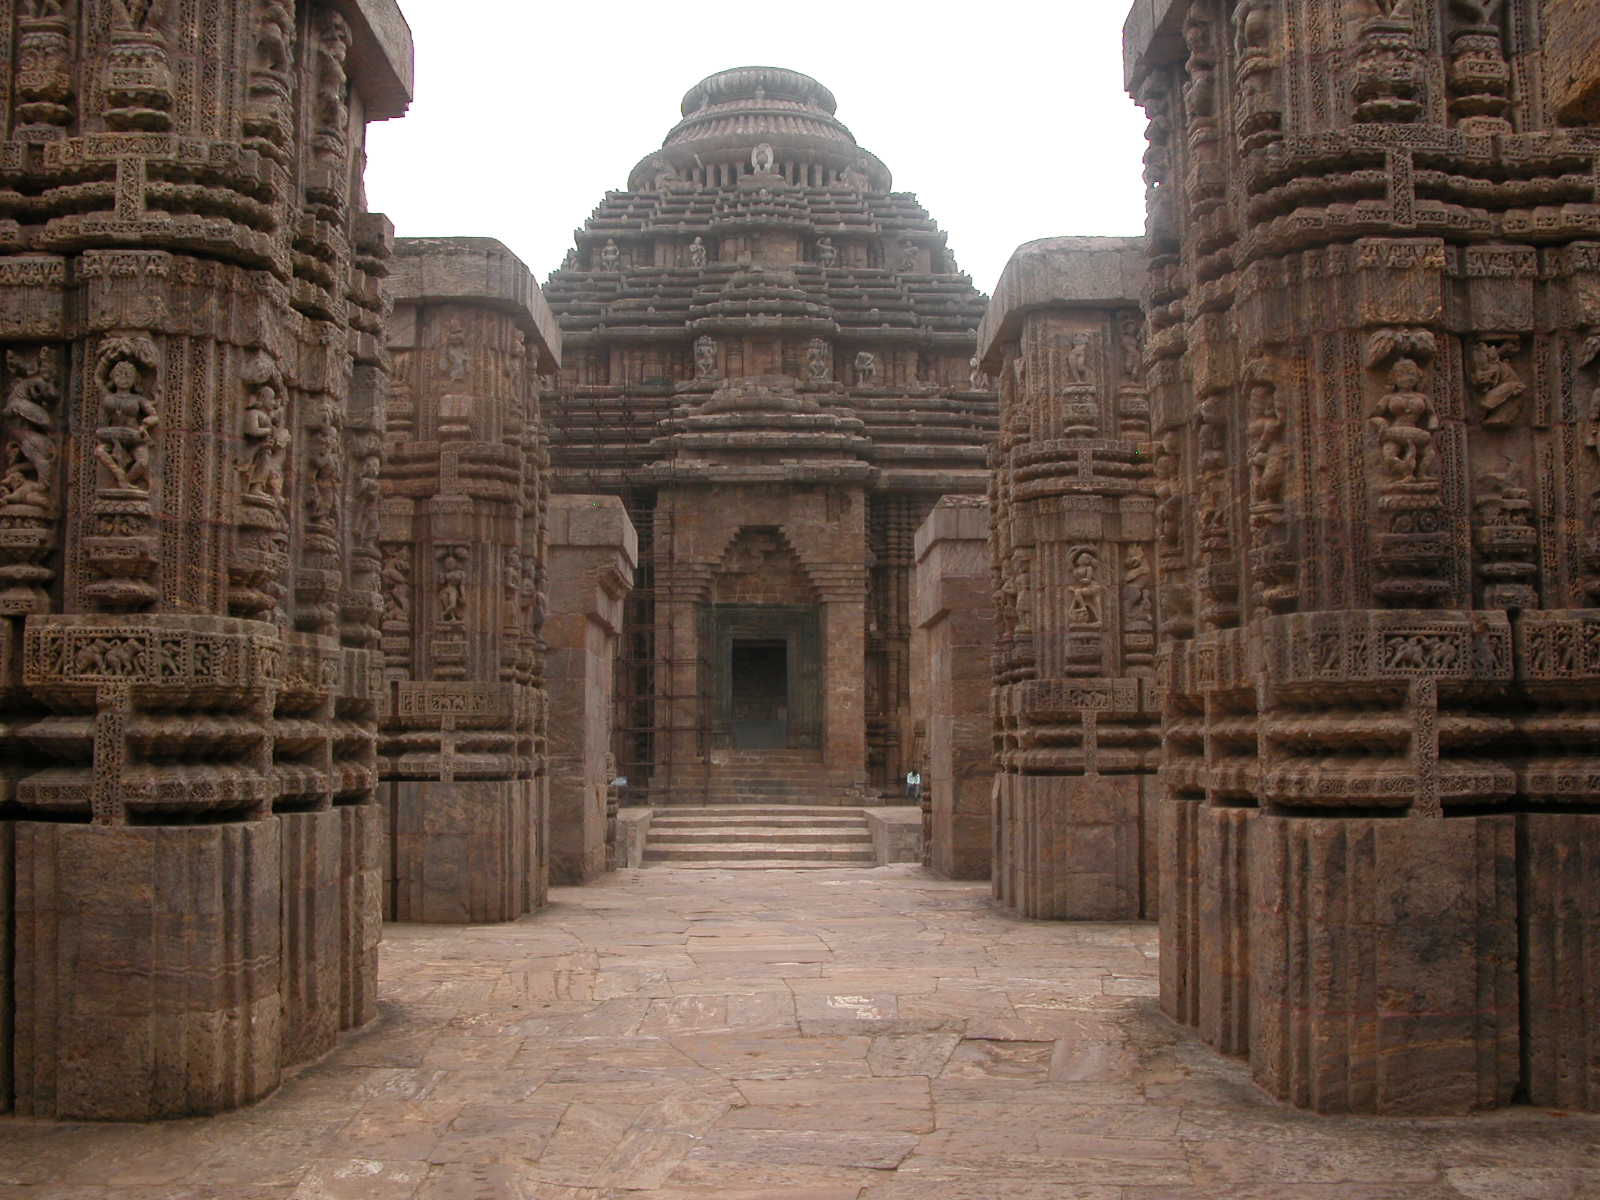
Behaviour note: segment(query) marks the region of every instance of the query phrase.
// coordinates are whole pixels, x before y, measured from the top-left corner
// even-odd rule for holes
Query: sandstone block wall
[[[1161,647],[1152,698],[1161,711],[1162,1006],[1222,1051],[1247,1056],[1257,1081],[1284,1100],[1320,1110],[1437,1114],[1532,1100],[1596,1108],[1592,1021],[1596,823],[1600,607],[1600,133],[1586,99],[1592,79],[1593,5],[1557,0],[1377,6],[1330,22],[1316,0],[1178,0],[1135,5],[1126,30],[1128,84],[1149,115],[1146,362],[1154,440]]]
[[[549,525],[549,573],[550,615],[544,628],[548,646],[546,675],[550,698],[549,742],[551,881],[567,885],[587,882],[616,866],[616,814],[610,781],[618,775],[613,746],[614,686],[624,601],[638,563],[638,538],[619,499],[613,497],[562,495],[552,497]]]
[[[395,377],[381,479],[371,481],[382,496],[381,513],[369,533],[382,562],[384,671],[390,689],[381,750],[388,837],[387,912],[391,919],[448,923],[514,920],[542,901],[546,880],[546,705],[543,634],[548,592],[546,576],[547,462],[536,379],[559,365],[559,338],[529,270],[502,245],[490,239],[401,239],[397,244],[392,285],[396,301],[387,329]]]
[[[915,713],[926,732],[926,751],[922,771],[929,818],[922,858],[933,872],[951,879],[988,879],[991,867],[991,797],[995,775],[990,710],[990,682],[994,637],[994,610],[989,549],[989,515],[987,501],[974,497],[944,497],[917,531],[913,593],[914,651],[922,660],[916,672],[921,678],[911,694],[926,706]]]
[[[371,1014],[379,914],[338,873],[376,800],[379,565],[371,528],[388,377],[381,337],[392,230],[363,207],[361,168],[366,122],[401,115],[410,96],[410,38],[391,0],[344,3],[227,0],[198,7],[83,0],[0,7],[0,21],[20,66],[0,84],[0,186],[11,196],[0,244],[0,790],[0,908],[10,913],[0,945],[0,1108],[36,1117],[146,1119],[220,1111],[265,1095],[287,1067],[321,1053]]]
[[[1138,297],[1144,250],[1138,239],[1058,238],[1024,244],[1007,264],[979,333],[980,363],[1000,381],[1002,432],[993,454],[991,539],[997,624],[993,665],[993,728],[999,767],[994,801],[995,895],[1030,917],[1112,920],[1155,916],[1157,904],[1153,773],[1157,762],[1155,497]]]

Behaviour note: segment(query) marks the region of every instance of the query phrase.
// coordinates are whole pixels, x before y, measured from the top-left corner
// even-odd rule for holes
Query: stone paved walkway
[[[551,909],[511,927],[390,927],[384,949],[382,1014],[377,1024],[250,1112],[155,1127],[58,1127],[0,1119],[0,1200],[402,1200],[613,1200],[617,1198],[779,1200],[1567,1200],[1600,1196],[1600,1119],[1529,1110],[1463,1120],[1403,1121],[1314,1118],[1285,1110],[1256,1093],[1238,1064],[1220,1060],[1178,1033],[1156,1011],[1153,926],[1027,924],[991,909],[986,887],[930,881],[912,867],[802,872],[628,870],[587,889],[557,889]]]

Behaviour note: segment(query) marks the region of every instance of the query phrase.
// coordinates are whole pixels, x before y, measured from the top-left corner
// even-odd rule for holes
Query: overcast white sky
[[[416,41],[416,99],[406,119],[370,127],[368,180],[370,207],[388,214],[402,236],[471,235],[498,237],[524,260],[540,281],[561,261],[573,235],[607,190],[625,188],[628,171],[677,123],[682,93],[707,74],[738,65],[779,65],[812,75],[835,92],[840,120],[893,171],[895,190],[914,192],[948,235],[959,261],[981,290],[989,292],[1011,251],[1022,241],[1065,234],[1135,235],[1143,230],[1143,117],[1121,89],[1120,36],[1127,0],[1067,0],[1063,3],[920,3],[702,0],[696,4],[506,0],[400,0]]]

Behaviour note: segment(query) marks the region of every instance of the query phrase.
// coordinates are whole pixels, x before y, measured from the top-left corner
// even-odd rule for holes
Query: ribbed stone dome
[[[755,169],[757,147],[772,147],[772,174],[802,185],[844,181],[868,191],[888,192],[893,176],[877,158],[861,148],[847,127],[834,116],[837,104],[831,91],[812,77],[783,67],[747,66],[717,72],[689,88],[681,104],[682,120],[668,133],[661,150],[645,157],[630,174],[629,189],[650,190],[671,179],[699,182],[714,175],[719,182],[748,175]]]

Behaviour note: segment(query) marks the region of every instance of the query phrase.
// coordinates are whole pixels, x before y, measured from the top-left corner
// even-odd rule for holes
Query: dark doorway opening
[[[730,675],[734,744],[737,749],[778,749],[788,746],[789,674],[787,641],[767,640],[734,640],[731,649]]]

